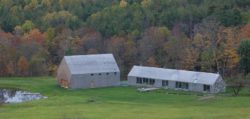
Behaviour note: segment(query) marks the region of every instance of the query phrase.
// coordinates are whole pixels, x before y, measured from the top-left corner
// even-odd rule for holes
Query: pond
[[[0,87],[0,103],[18,103],[25,102],[29,101],[43,99],[48,97],[44,96],[43,96],[39,93],[33,93],[26,91],[15,89],[1,89]]]

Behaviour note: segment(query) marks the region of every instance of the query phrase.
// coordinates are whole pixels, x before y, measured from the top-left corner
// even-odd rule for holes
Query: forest
[[[113,53],[118,63],[124,78],[133,65],[155,66],[159,67],[219,73],[224,77],[233,77],[242,74],[247,75],[250,71],[250,0],[0,0],[0,76],[31,76],[52,75],[56,74],[57,67],[64,55],[75,55],[105,53]]]

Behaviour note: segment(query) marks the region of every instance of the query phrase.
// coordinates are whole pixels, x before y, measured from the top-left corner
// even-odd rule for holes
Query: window
[[[155,80],[153,79],[149,79],[149,83],[150,85],[154,85],[155,84]]]
[[[188,83],[182,82],[176,82],[176,88],[187,89],[188,89],[189,86]]]
[[[114,75],[118,74],[116,73],[118,72],[114,72]]]
[[[155,84],[155,80],[153,79],[145,78],[137,77],[136,79],[136,83],[140,84],[153,85]]]
[[[209,92],[210,90],[210,85],[203,85],[203,90]]]
[[[135,79],[137,79],[136,82],[138,84],[142,84],[142,78],[138,77]]]
[[[98,74],[101,75],[101,73]]]
[[[94,76],[94,74],[91,74],[91,76]]]
[[[162,86],[165,86],[163,87],[168,86],[168,81],[166,80],[162,80]]]
[[[106,73],[106,75],[109,75],[109,73]]]
[[[143,78],[143,82],[144,84],[148,84],[148,79],[147,78]]]

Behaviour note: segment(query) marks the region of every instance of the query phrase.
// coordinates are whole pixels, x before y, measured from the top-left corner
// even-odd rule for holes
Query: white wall
[[[118,71],[115,76],[114,72],[107,72],[110,74],[108,75],[105,73],[101,73],[101,75],[98,74],[100,73],[92,73],[95,75],[91,76],[91,74],[72,75],[70,84],[70,88],[76,89],[77,88],[96,88],[101,87],[114,86],[118,86],[120,83],[120,74]]]
[[[168,81],[168,86],[167,88],[179,90],[187,90],[196,92],[200,92],[207,93],[204,90],[204,84],[192,83],[188,83],[189,87],[188,89],[176,89],[176,81]],[[132,86],[136,86],[151,87],[158,87],[158,88],[162,87],[162,80],[160,79],[155,79],[155,84],[153,85],[137,84],[136,81],[136,77],[130,76],[128,76],[128,84]],[[226,89],[224,89],[225,85],[224,84],[223,86],[224,82],[221,77],[219,81],[218,79],[215,85],[216,86],[210,85],[210,92],[208,93],[215,93],[222,92]]]

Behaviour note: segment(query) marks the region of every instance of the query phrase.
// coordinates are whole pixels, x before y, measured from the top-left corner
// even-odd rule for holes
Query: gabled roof
[[[115,60],[114,56],[111,54],[96,54],[94,55],[80,55],[68,56],[64,56],[65,61],[68,66],[71,73],[72,74],[83,74],[94,73],[111,72],[120,72]]]
[[[176,81],[192,83],[196,83],[203,84],[211,85],[215,83],[216,81],[220,76],[219,74],[212,73],[198,72],[181,70],[169,69],[160,68],[152,67],[138,66],[134,66],[130,72],[129,72],[128,76],[143,77],[148,78],[165,80]]]

